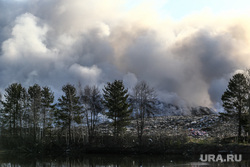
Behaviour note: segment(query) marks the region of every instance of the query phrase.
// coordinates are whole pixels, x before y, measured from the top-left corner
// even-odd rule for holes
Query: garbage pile
[[[204,131],[197,129],[190,128],[189,131],[189,136],[200,138],[198,137],[208,137],[208,133]]]

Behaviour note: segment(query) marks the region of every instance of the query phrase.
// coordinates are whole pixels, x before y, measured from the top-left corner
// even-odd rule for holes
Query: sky
[[[200,11],[205,10],[209,11],[217,15],[219,14],[226,13],[237,13],[248,12],[250,8],[250,2],[247,0],[231,1],[233,0],[191,0],[193,1],[187,0],[167,0],[162,7],[161,10],[162,15],[167,16],[169,16],[175,19],[179,20],[189,15],[196,14],[198,14]]]
[[[160,100],[178,105],[199,106],[205,106],[221,110],[221,96],[226,89],[230,77],[239,71],[250,67],[250,22],[250,2],[243,0],[234,1],[224,0],[194,0],[190,1],[184,0],[140,0],[136,1],[130,0],[105,0],[101,1],[93,0],[0,0],[0,92],[4,93],[4,89],[13,82],[20,82],[26,87],[37,83],[43,86],[50,86],[57,96],[62,94],[61,87],[69,82],[75,85],[79,82],[83,85],[98,85],[100,89],[107,83],[118,79],[123,80],[126,87],[132,89],[138,81],[145,80],[150,86],[155,88]]]

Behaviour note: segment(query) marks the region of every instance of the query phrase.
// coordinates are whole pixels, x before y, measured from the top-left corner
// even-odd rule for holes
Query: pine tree
[[[2,98],[2,94],[0,91],[0,129],[1,127],[0,132],[0,136],[2,133],[2,129],[4,125],[3,122],[3,108],[2,101],[3,103]]]
[[[5,90],[6,93],[4,95],[5,101],[1,101],[2,105],[3,103],[2,118],[2,122],[4,126],[5,127],[2,128],[7,129],[11,136],[18,136],[16,135],[22,136],[23,118],[25,111],[25,107],[24,103],[26,96],[26,92],[25,88],[23,88],[21,84],[17,83],[13,83],[7,88]]]
[[[43,137],[46,137],[46,132],[47,130],[51,131],[52,126],[52,122],[53,116],[52,114],[54,110],[55,105],[53,105],[54,101],[54,95],[52,91],[49,87],[45,86],[47,87],[43,87],[41,93],[41,97],[42,113],[42,121],[43,133]]]
[[[34,85],[29,87],[28,91],[29,97],[31,115],[31,118],[30,119],[32,120],[33,136],[35,143],[37,139],[37,137],[39,134],[39,124],[41,120],[40,118],[42,105],[41,104],[41,88],[38,84],[34,84]]]
[[[68,84],[64,86],[63,85],[62,89],[64,93],[58,100],[59,103],[58,104],[59,110],[57,111],[55,117],[56,115],[57,124],[62,126],[63,129],[66,128],[68,129],[68,145],[71,141],[72,137],[72,124],[75,123],[80,123],[82,118],[80,114],[82,108],[79,102],[79,96],[77,96],[76,88],[73,85],[69,84]]]
[[[236,117],[238,121],[238,138],[242,137],[241,136],[242,126],[242,114],[248,111],[248,106],[247,102],[248,96],[248,89],[246,77],[242,74],[238,73],[239,74],[235,74],[229,82],[228,87],[222,96],[223,108],[228,112],[224,115],[234,118]]]
[[[112,125],[114,128],[114,135],[116,135],[116,136],[120,133],[122,133],[127,125],[129,124],[130,116],[132,112],[132,110],[130,108],[130,104],[128,104],[128,90],[124,88],[123,82],[119,80],[116,80],[112,83],[107,83],[103,90],[104,94],[104,104],[109,110],[106,114],[108,118],[112,119],[113,121]]]
[[[247,103],[248,111],[244,113],[243,114],[243,120],[242,122],[244,130],[247,134],[250,134],[250,69],[247,69],[244,74],[245,74],[246,80],[247,80],[248,90],[248,96]]]

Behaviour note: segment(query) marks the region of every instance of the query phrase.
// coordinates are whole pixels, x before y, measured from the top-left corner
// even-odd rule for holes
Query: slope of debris
[[[172,136],[177,135],[184,134],[195,137],[216,137],[221,138],[233,136],[237,135],[237,123],[233,120],[223,120],[213,109],[206,107],[202,107],[200,106],[196,107],[178,106],[173,104],[167,103],[161,101],[157,101],[156,106],[157,111],[151,118],[147,118],[145,121],[144,135],[149,135],[162,134]],[[111,121],[103,118],[104,121],[99,125],[99,133],[112,134],[112,127],[109,126]],[[127,132],[131,133],[136,135],[136,120],[132,120],[130,125],[127,128]]]
[[[167,116],[150,118],[146,120],[146,124],[145,129],[146,135],[158,134],[162,134],[163,133],[170,136],[182,134],[186,134],[190,136],[197,137],[216,137],[220,138],[234,136],[237,134],[237,123],[233,120],[223,120],[219,115],[213,114],[214,115],[192,116]],[[131,131],[135,131],[135,127],[136,127],[135,121],[133,121],[133,126],[129,127]]]
[[[213,109],[206,107],[199,106],[195,107],[182,106],[178,106],[173,104],[160,101],[157,101],[156,106],[156,111],[155,116],[186,116],[190,115],[197,116],[205,115],[216,114],[216,113]]]
[[[181,135],[186,135],[196,137],[198,138],[215,137],[221,138],[234,136],[237,135],[237,123],[233,120],[223,120],[220,116],[216,114],[211,115],[193,116],[194,115],[184,116],[159,116],[145,119],[145,123],[144,134],[147,135],[166,135],[170,136]],[[108,134],[112,134],[112,128],[109,124],[103,124],[99,125],[99,132]],[[130,126],[127,127],[127,133],[130,133],[136,135],[136,120],[132,120]]]

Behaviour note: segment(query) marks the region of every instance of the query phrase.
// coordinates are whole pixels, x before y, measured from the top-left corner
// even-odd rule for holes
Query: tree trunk
[[[46,131],[45,127],[46,121],[46,108],[44,108],[43,115],[43,134],[42,138],[45,139],[46,135]]]
[[[118,131],[117,120],[117,112],[115,110],[115,114],[114,125],[115,123],[114,130],[114,134],[117,138],[118,135]]]
[[[68,127],[69,131],[68,130],[69,136],[68,141],[70,142],[67,144],[71,143],[71,118],[70,118]]]
[[[241,136],[241,130],[242,132],[241,125],[242,127],[241,122],[242,122],[241,117],[241,107],[239,109],[238,117],[239,116],[238,120],[239,118],[238,122],[239,120],[238,125],[239,123],[238,130],[238,144],[240,142]]]

